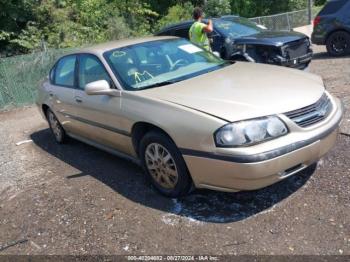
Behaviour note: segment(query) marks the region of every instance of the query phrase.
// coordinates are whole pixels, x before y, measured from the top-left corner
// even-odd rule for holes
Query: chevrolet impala
[[[123,40],[98,45],[61,57],[52,68],[48,77],[39,88],[37,104],[48,123],[57,142],[62,144],[69,136],[114,154],[134,160],[141,164],[154,187],[163,194],[170,197],[184,196],[193,188],[204,188],[230,192],[258,189],[276,183],[313,165],[332,148],[336,141],[338,127],[342,117],[342,106],[339,100],[326,91],[321,77],[298,70],[275,66],[242,62],[228,62],[192,44],[187,40],[174,37],[151,37],[147,38]]]

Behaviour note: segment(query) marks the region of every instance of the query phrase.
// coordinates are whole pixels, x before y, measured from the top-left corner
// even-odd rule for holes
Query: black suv
[[[305,35],[297,32],[269,31],[245,18],[237,16],[223,16],[222,18],[213,18],[214,31],[208,35],[210,39],[212,50],[219,53],[221,57],[227,60],[236,60],[272,64],[285,66],[295,68],[302,69],[306,68],[311,61],[313,52],[311,50],[309,38]],[[171,35],[185,38],[189,38],[189,30],[194,21],[187,21],[169,26],[159,31],[156,35]],[[207,20],[202,21],[207,23]]]
[[[328,53],[333,56],[340,56],[350,54],[350,0],[333,0],[328,2],[319,13],[314,20],[314,29],[312,35],[312,43],[319,45],[326,45]]]

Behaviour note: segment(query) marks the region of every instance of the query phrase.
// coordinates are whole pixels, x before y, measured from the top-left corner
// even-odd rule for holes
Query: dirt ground
[[[45,123],[34,106],[0,113],[0,248],[22,239],[27,240],[0,251],[0,254],[145,254],[198,254],[282,254],[305,254],[350,255],[350,136],[350,116],[345,116],[336,147],[321,160],[315,173],[302,173],[270,187],[255,192],[223,193],[208,191],[197,191],[185,198],[177,200],[164,198],[154,191],[146,181],[139,167],[127,161],[76,141],[60,146],[55,143]],[[350,58],[329,59],[323,48],[317,47],[315,57],[309,70],[322,76],[329,91],[343,100],[346,107],[350,107]],[[17,146],[18,141],[33,140]]]

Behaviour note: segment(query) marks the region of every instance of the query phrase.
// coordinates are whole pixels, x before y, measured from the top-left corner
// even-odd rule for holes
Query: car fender
[[[171,102],[150,97],[142,94],[142,91],[135,91],[131,92],[123,92],[121,113],[125,119],[122,124],[122,128],[131,132],[135,123],[142,122],[150,124],[165,131],[179,148],[186,147],[195,148],[199,150],[208,150],[215,146],[213,135],[216,130],[227,123],[227,121],[200,111],[190,108]]]

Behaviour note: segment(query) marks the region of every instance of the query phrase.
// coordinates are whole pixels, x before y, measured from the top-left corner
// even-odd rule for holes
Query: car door
[[[218,32],[214,30],[212,33],[207,33],[212,51],[219,52],[217,53],[221,54],[223,50],[223,40],[221,36]],[[190,26],[192,25],[187,25],[187,26],[174,29],[172,33],[175,36],[184,38],[189,39],[189,34]]]
[[[343,25],[343,27],[347,30],[349,31],[350,29],[350,15],[349,17],[350,9],[350,2],[349,2],[343,7],[341,13],[342,11],[343,22],[344,20]]]
[[[50,84],[47,89],[49,94],[50,106],[56,116],[67,133],[74,132],[76,121],[69,116],[73,115],[75,100],[74,98],[75,94],[75,88],[77,84],[75,74],[77,63],[77,55],[69,55],[61,58],[56,64],[50,74]]]
[[[77,76],[78,85],[75,91],[75,114],[76,118],[79,122],[79,135],[84,138],[102,145],[116,149],[124,153],[131,154],[131,139],[127,131],[121,129],[121,97],[110,96],[106,95],[88,95],[85,91],[85,86],[92,82],[100,80],[105,80],[110,84],[111,88],[115,88],[112,80],[104,66],[97,56],[90,54],[80,54],[79,57]]]
[[[213,52],[217,52],[221,55],[222,55],[224,50],[223,51],[224,45],[224,38],[219,34],[221,33],[217,32],[214,28],[214,31],[208,34],[208,39],[209,37],[211,47]]]

